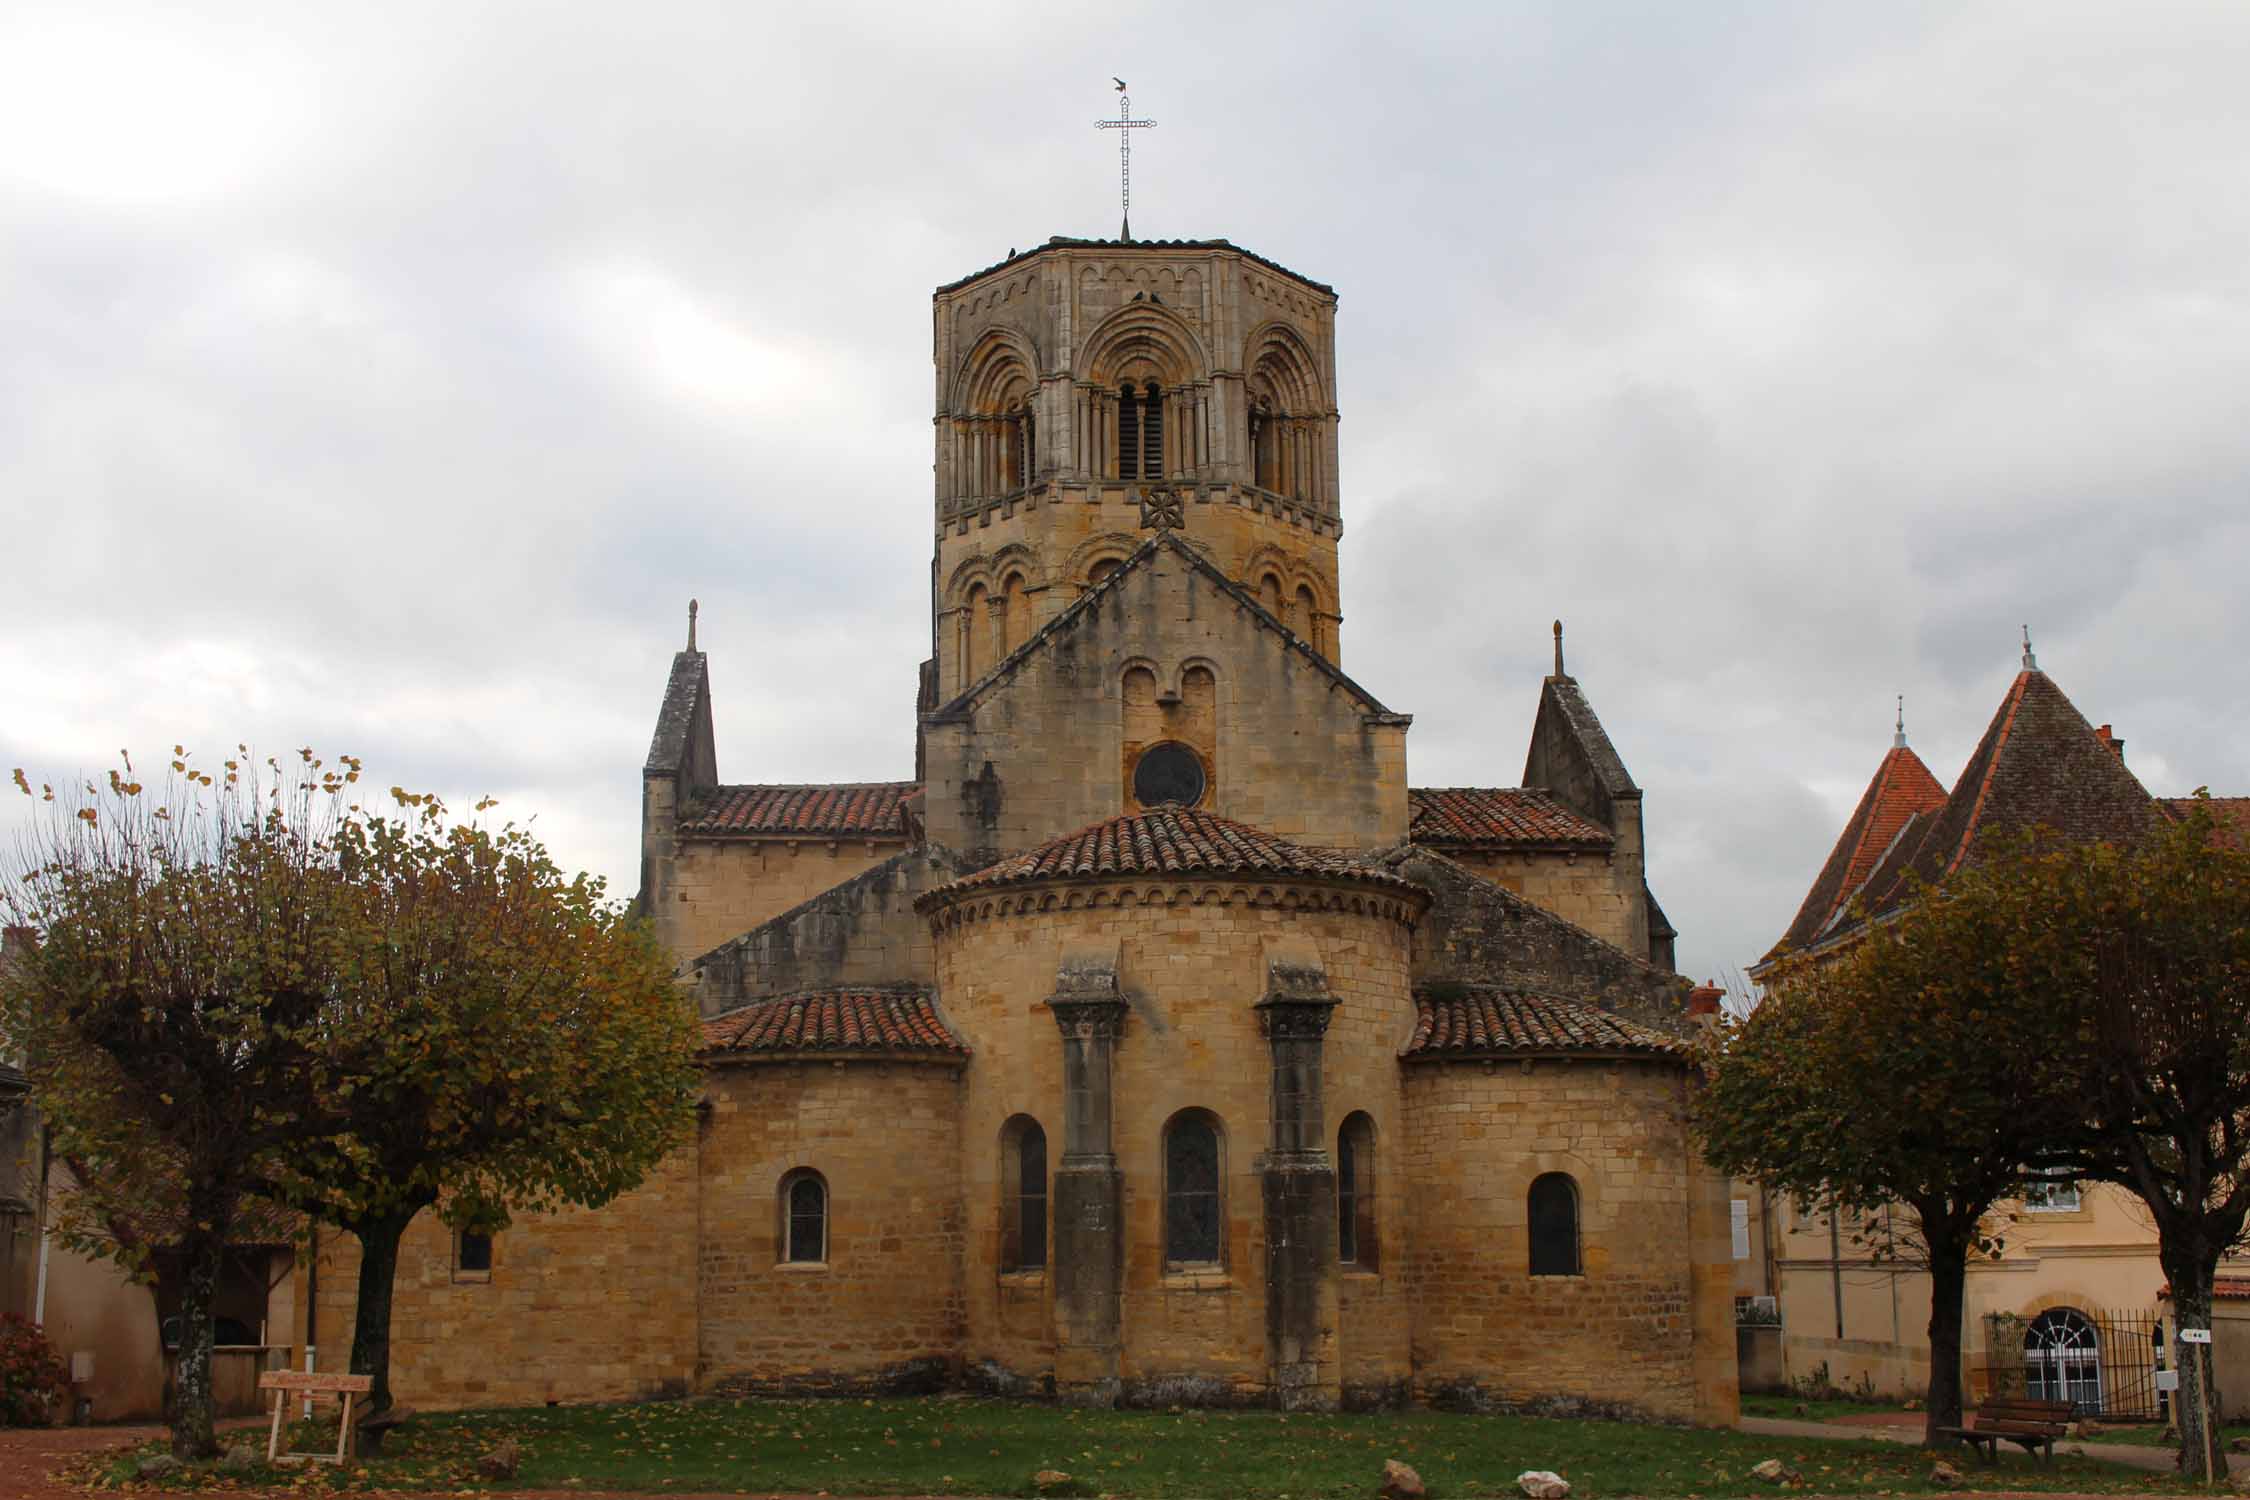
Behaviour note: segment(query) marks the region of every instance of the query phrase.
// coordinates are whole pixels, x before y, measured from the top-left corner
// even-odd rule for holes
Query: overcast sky
[[[909,777],[915,664],[927,650],[932,288],[1050,236],[1116,232],[1115,73],[1158,128],[1136,139],[1134,228],[1143,237],[1225,237],[1339,289],[1346,669],[1414,722],[1416,784],[1515,784],[1557,615],[1578,675],[1645,793],[1651,877],[1696,977],[1746,966],[1783,930],[1889,739],[1899,691],[1918,752],[1950,784],[2003,694],[2028,620],[2042,665],[2095,722],[2113,721],[2152,792],[2250,792],[2250,108],[2250,5],[2157,3],[1249,5],[280,4],[252,7],[19,0],[0,9],[0,758],[49,778],[173,744],[354,752],[375,777],[532,817],[562,860],[637,885],[638,772],[689,595],[700,596],[727,781]]]

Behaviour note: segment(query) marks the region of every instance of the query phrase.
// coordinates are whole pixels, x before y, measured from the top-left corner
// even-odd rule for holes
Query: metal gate
[[[1987,1369],[1994,1392],[2010,1388],[2035,1399],[2070,1400],[2080,1414],[2116,1420],[2157,1421],[2165,1417],[2166,1398],[2157,1389],[2156,1371],[2165,1368],[2164,1320],[2157,1314],[2058,1307],[2027,1320],[2007,1313],[1986,1316]]]

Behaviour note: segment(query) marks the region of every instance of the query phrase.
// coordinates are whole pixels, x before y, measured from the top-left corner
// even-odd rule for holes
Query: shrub
[[[68,1370],[40,1329],[16,1314],[0,1315],[0,1427],[44,1425],[59,1413],[69,1396]]]

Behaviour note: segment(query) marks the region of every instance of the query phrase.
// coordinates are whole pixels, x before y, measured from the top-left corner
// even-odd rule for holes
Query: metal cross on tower
[[[1123,218],[1121,238],[1130,241],[1130,140],[1132,131],[1141,128],[1154,128],[1158,122],[1148,119],[1133,119],[1130,114],[1130,101],[1125,80],[1113,78],[1120,97],[1120,114],[1116,120],[1097,120],[1097,128],[1120,130],[1121,188]]]

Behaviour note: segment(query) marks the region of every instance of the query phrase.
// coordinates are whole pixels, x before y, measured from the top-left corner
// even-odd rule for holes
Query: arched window
[[[1284,595],[1282,582],[1278,574],[1269,572],[1260,580],[1260,601],[1274,618],[1286,623]]]
[[[828,1250],[828,1193],[824,1179],[815,1171],[807,1169],[790,1173],[782,1179],[779,1204],[781,1220],[782,1260],[793,1263],[820,1263],[826,1261]]]
[[[992,660],[990,653],[990,623],[987,591],[981,583],[970,587],[963,606],[961,654],[965,686],[980,679]]]
[[[1039,1269],[1046,1265],[1048,1214],[1047,1144],[1043,1127],[1029,1115],[1016,1115],[1006,1122],[1001,1131],[1001,1267],[1005,1270]]]
[[[1338,1133],[1336,1164],[1338,1261],[1365,1270],[1375,1269],[1378,1259],[1373,1121],[1365,1112],[1354,1112],[1346,1116]]]
[[[1528,1194],[1529,1268],[1531,1275],[1573,1276],[1581,1274],[1578,1198],[1576,1183],[1567,1173],[1545,1173],[1534,1180]]]
[[[1152,382],[1146,387],[1141,427],[1142,445],[1141,476],[1145,479],[1162,479],[1166,472],[1163,454],[1163,437],[1164,419],[1162,391]]]
[[[1272,489],[1275,481],[1270,409],[1264,397],[1255,397],[1250,404],[1248,422],[1248,442],[1251,458],[1251,481],[1256,487]]]
[[[1122,566],[1122,560],[1114,558],[1101,558],[1090,564],[1087,575],[1087,586],[1090,588],[1098,585]]]
[[[2076,1310],[2064,1306],[2041,1313],[2026,1331],[2024,1347],[2027,1370],[2027,1394],[2031,1399],[2070,1401],[2081,1411],[2098,1412],[2103,1410],[2101,1354],[2098,1332],[2091,1320]]]
[[[997,632],[996,651],[998,656],[1005,656],[1023,644],[1030,634],[1030,603],[1023,576],[1019,573],[1010,573],[1002,584],[1000,615]]]
[[[1292,629],[1307,643],[1319,649],[1319,623],[1317,603],[1310,587],[1300,585],[1296,592],[1290,623]]]
[[[1223,1262],[1222,1142],[1216,1119],[1204,1111],[1192,1110],[1176,1115],[1166,1128],[1164,1140],[1165,1199],[1165,1260],[1168,1269],[1220,1266]]]

